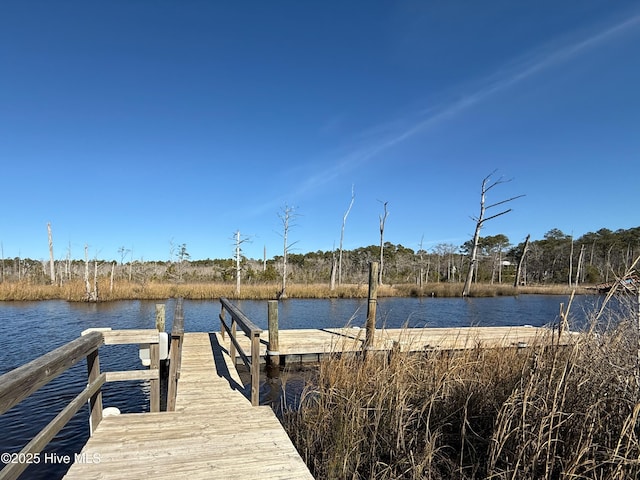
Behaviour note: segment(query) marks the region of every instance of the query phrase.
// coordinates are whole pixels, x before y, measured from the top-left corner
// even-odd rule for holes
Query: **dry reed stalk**
[[[299,409],[285,412],[284,421],[288,432],[317,478],[524,479],[588,478],[616,479],[640,477],[640,396],[636,382],[637,334],[633,310],[627,310],[606,329],[594,328],[567,347],[538,345],[523,349],[474,349],[457,352],[427,352],[410,354],[399,350],[362,357],[336,356],[320,364],[317,380],[306,387]]]
[[[244,299],[263,300],[276,298],[280,284],[245,284],[237,295],[234,284],[205,282],[186,283],[162,282],[158,281],[130,282],[126,280],[115,280],[112,289],[109,277],[99,277],[98,284],[100,301],[129,300],[158,300],[180,296],[184,298],[201,300],[216,299],[224,296],[231,299]],[[72,301],[84,301],[86,296],[84,283],[80,280],[72,280],[59,285],[34,284],[27,282],[0,282],[0,300],[38,300],[61,299]],[[288,298],[366,298],[368,290],[366,284],[344,284],[332,290],[326,284],[289,284],[287,288]],[[460,297],[462,289],[462,283],[430,283],[420,288],[413,284],[385,285],[379,286],[378,297],[408,296],[421,297]],[[532,293],[551,294],[567,294],[571,291],[565,286],[520,287],[516,290],[508,285],[473,285],[469,296],[486,297]],[[577,293],[585,293],[584,289]]]

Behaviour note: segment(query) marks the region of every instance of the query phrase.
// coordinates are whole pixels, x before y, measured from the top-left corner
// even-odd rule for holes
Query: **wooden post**
[[[236,347],[233,341],[231,339],[230,343],[229,354],[233,364],[235,365],[236,359]],[[237,324],[234,316],[232,314],[231,323],[230,329],[231,331],[230,335],[235,341],[236,337]]]
[[[221,304],[221,311],[219,315],[220,323],[220,329],[222,338],[224,341],[226,330],[224,327],[225,321],[225,311],[224,304]]]
[[[165,333],[165,304],[155,304],[155,326],[159,333]],[[159,361],[159,386],[168,379],[168,365],[167,360]],[[162,402],[162,399],[160,399],[159,409]],[[152,352],[150,349],[150,358]],[[151,384],[153,389],[153,381]],[[165,410],[166,408],[166,400],[165,402]],[[161,392],[158,394],[161,395]]]
[[[155,304],[155,315],[156,329],[160,332],[165,332],[165,304]]]
[[[177,391],[177,387],[180,375],[182,356],[182,345],[184,333],[184,325],[183,302],[182,298],[178,298],[174,313],[174,317],[171,335],[170,356],[170,365],[168,377],[166,411],[175,411]]]
[[[259,404],[260,367],[260,357],[259,353],[260,345],[260,336],[259,332],[252,332],[251,337],[251,400],[252,406],[258,406]],[[235,357],[233,357],[233,358],[235,362]]]
[[[160,381],[159,376],[150,380],[150,412],[160,412]],[[149,344],[150,352],[150,370],[156,369],[159,373],[159,342]]]
[[[366,329],[365,348],[369,348],[374,345],[374,341],[376,325],[377,294],[379,265],[378,262],[370,262],[369,282],[368,303]]]
[[[269,343],[267,356],[270,365],[280,366],[279,341],[278,312],[278,300],[268,300],[268,333]]]
[[[92,395],[89,401],[90,413],[90,434],[91,436],[102,419],[102,412],[103,408],[102,399],[102,392],[100,388],[94,395]],[[87,355],[87,360],[88,382],[90,384],[96,380],[100,374],[100,367],[98,350],[97,348]]]

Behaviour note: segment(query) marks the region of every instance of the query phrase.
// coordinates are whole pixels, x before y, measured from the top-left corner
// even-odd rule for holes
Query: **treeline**
[[[592,284],[609,281],[623,274],[640,252],[640,226],[626,230],[602,229],[574,238],[558,229],[552,229],[541,239],[530,241],[522,265],[520,284]],[[55,260],[56,283],[97,276],[140,283],[159,281],[167,282],[236,282],[236,259],[217,259],[191,260],[185,250],[182,255],[171,260],[147,262],[138,261],[113,262],[96,259],[88,260]],[[470,241],[463,245],[439,244],[430,249],[413,250],[400,244],[385,242],[383,250],[383,282],[387,284],[417,284],[463,281],[469,266]],[[514,245],[505,234],[481,237],[479,259],[475,278],[478,283],[514,284],[516,267],[522,256],[524,240]],[[303,254],[287,253],[287,277],[290,282],[303,284],[329,283],[338,263],[338,251],[317,251]],[[0,261],[0,282],[24,281],[37,284],[51,283],[49,261],[17,257]],[[369,263],[380,259],[380,247],[372,245],[343,251],[341,269],[342,284],[362,284],[367,282]],[[277,282],[282,277],[283,256],[276,256],[266,261],[242,257],[240,264],[241,280],[243,284],[256,284]]]

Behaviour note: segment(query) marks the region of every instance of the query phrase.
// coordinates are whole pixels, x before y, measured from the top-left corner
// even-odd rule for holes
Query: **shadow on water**
[[[278,418],[282,419],[284,411],[298,408],[301,396],[306,385],[313,382],[317,375],[318,365],[313,363],[305,364],[297,363],[280,367],[266,364],[261,364],[260,379],[260,405],[270,406]],[[243,384],[250,388],[250,373],[243,364],[238,364],[237,369]]]

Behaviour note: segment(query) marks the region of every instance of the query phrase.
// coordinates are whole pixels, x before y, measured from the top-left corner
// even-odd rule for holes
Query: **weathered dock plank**
[[[99,463],[75,462],[67,473],[65,479],[111,479],[136,478],[172,479],[187,477],[191,480],[216,478],[233,479],[259,478],[264,479],[309,479],[313,478],[277,419],[269,407],[253,407],[243,392],[243,387],[235,368],[216,343],[216,337],[205,333],[185,333],[181,370],[178,386],[175,412],[128,414],[104,418],[81,452],[81,457],[91,460],[99,459]]]

